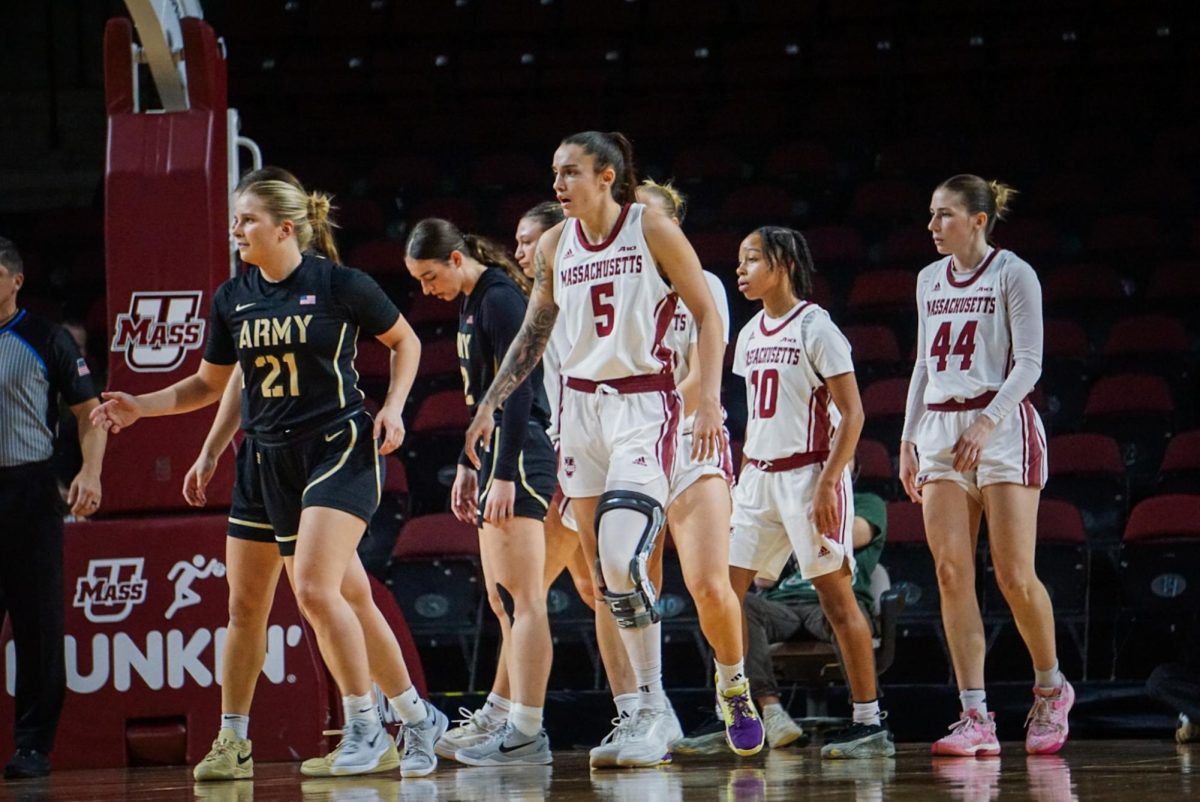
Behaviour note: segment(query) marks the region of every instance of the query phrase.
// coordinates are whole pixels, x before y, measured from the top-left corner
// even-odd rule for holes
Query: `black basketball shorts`
[[[364,531],[379,504],[385,469],[373,436],[373,421],[365,411],[351,418],[292,439],[247,438],[239,454],[229,532],[230,536],[266,541],[265,532],[278,544],[282,555],[294,555],[302,509],[309,507],[322,507],[340,510],[362,519]]]
[[[524,517],[543,521],[557,485],[557,460],[554,448],[546,432],[538,422],[531,419],[518,461],[518,470],[515,482],[514,516]],[[494,431],[490,451],[483,452],[480,479],[477,526],[483,527],[483,516],[488,494],[493,482],[494,461],[499,449],[500,429],[498,424]]]

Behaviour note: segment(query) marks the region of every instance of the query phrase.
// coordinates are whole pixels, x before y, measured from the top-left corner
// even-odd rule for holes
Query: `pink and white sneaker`
[[[983,716],[976,708],[962,713],[958,722],[950,726],[950,734],[932,744],[932,754],[937,755],[969,757],[976,756],[995,756],[1000,754],[1001,748],[997,738],[993,712]]]
[[[1034,687],[1034,702],[1026,721],[1026,752],[1032,755],[1057,753],[1067,741],[1069,731],[1068,714],[1075,701],[1075,693],[1072,686],[1064,679],[1061,687],[1049,693]]]

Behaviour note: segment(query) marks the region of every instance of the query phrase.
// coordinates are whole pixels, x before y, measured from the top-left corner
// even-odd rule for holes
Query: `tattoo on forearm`
[[[547,293],[548,270],[544,254],[539,248],[535,255],[535,286],[531,296],[526,316],[521,328],[512,342],[492,384],[481,403],[492,408],[498,408],[532,372],[543,355],[559,311],[552,300],[546,301]]]

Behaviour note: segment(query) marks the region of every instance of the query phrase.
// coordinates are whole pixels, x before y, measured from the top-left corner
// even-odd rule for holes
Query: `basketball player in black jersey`
[[[266,180],[247,185],[236,197],[233,234],[243,261],[256,267],[224,283],[214,294],[206,353],[196,374],[159,391],[137,396],[111,391],[92,415],[95,424],[114,434],[145,416],[179,414],[206,406],[220,398],[236,362],[244,375],[242,422],[266,513],[277,540],[295,543],[293,580],[300,608],[316,631],[321,652],[342,693],[346,712],[345,736],[329,769],[334,776],[375,772],[392,749],[372,699],[364,630],[341,592],[358,543],[379,501],[382,478],[381,455],[394,451],[405,437],[401,411],[414,378],[421,347],[409,324],[370,277],[303,251],[328,224],[329,197],[307,194],[288,181]],[[392,349],[392,383],[376,421],[365,412],[352,361],[360,328]],[[419,727],[405,727],[406,754],[400,768],[410,776],[428,773],[437,764],[431,746],[446,728],[446,719],[409,689],[407,702],[427,709]],[[410,756],[409,738],[419,742]]]
[[[477,744],[456,749],[455,759],[469,765],[486,766],[544,764],[552,762],[548,739],[542,727],[542,714],[552,654],[543,581],[545,546],[543,524],[556,483],[556,458],[546,430],[551,420],[539,365],[495,413],[494,436],[478,473],[464,453],[460,458],[451,496],[455,515],[479,526],[482,558],[489,599],[501,625],[512,698],[508,721]],[[416,224],[406,244],[406,266],[425,292],[451,302],[463,295],[457,339],[467,403],[472,412],[492,384],[497,367],[524,320],[527,300],[513,279],[521,271],[502,248],[482,239],[466,235],[446,219],[428,218]]]
[[[196,781],[215,781],[253,777],[253,762],[243,757],[250,753],[249,716],[255,688],[265,657],[266,631],[280,572],[285,566],[290,579],[293,573],[296,540],[277,540],[265,508],[253,447],[241,447],[236,452],[237,467],[226,542],[226,559],[230,617],[222,664],[220,729],[209,753],[193,768]],[[341,587],[342,595],[352,607],[363,628],[372,678],[397,711],[404,727],[420,727],[427,708],[409,692],[413,684],[394,632],[374,602],[370,582],[360,560],[353,558]],[[219,461],[239,427],[243,378],[240,367],[235,366],[201,451],[184,480],[184,497],[191,506],[202,507],[207,504],[206,490]],[[234,194],[261,180],[281,180],[304,190],[297,177],[278,167],[263,167],[244,176]],[[315,228],[312,249],[337,265],[339,256],[330,225],[320,225]],[[329,776],[340,749],[303,761],[301,774],[316,777]],[[394,770],[402,761],[397,751],[391,748],[374,771]],[[420,738],[416,735],[404,739],[410,772],[414,761],[408,751],[419,748]]]

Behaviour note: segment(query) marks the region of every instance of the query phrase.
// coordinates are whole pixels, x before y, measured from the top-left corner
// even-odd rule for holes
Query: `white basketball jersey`
[[[770,319],[761,309],[740,332],[735,350],[733,372],[745,377],[748,412],[744,453],[749,457],[761,460],[774,460],[800,453],[828,451],[841,416],[824,384],[824,378],[854,372],[850,344],[823,308],[803,300],[780,320]]]
[[[544,386],[549,404],[551,416],[547,432],[552,442],[557,442],[559,434],[559,420],[561,412],[561,365],[563,357],[569,349],[570,344],[566,334],[564,320],[560,312],[553,328],[542,359]]]
[[[928,404],[969,399],[1000,388],[1012,367],[1012,339],[1009,310],[1009,287],[1025,270],[1036,282],[1032,267],[1010,251],[995,249],[974,273],[955,273],[952,257],[941,259],[923,269],[918,278],[918,311],[922,319],[924,338],[921,358],[925,360],[928,377],[924,400]]]
[[[562,376],[600,382],[625,377],[670,372],[673,366],[671,352],[663,340],[673,320],[677,298],[661,277],[642,232],[643,204],[626,204],[606,241],[594,245],[587,242],[578,219],[566,220],[555,257],[554,296],[569,344],[561,365]]]
[[[673,352],[675,381],[678,385],[690,372],[689,357],[691,345],[698,342],[698,329],[695,323],[695,318],[681,299],[676,306],[672,323],[664,340]],[[720,279],[710,271],[704,271],[703,274],[720,318],[722,329],[722,341],[728,344],[730,332],[730,317],[727,293]]]

